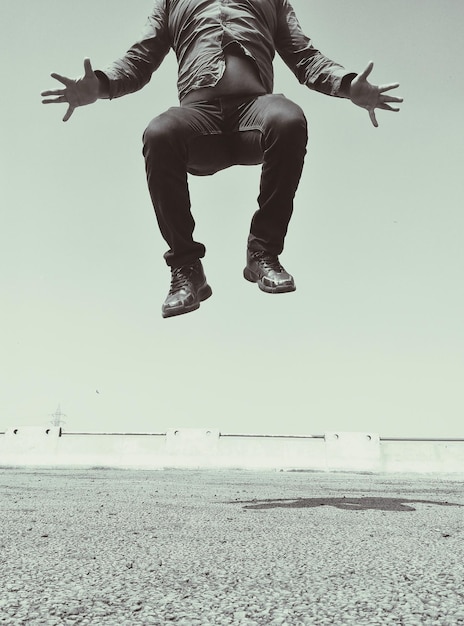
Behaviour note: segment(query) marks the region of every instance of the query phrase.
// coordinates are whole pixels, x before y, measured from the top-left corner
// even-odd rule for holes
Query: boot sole
[[[206,300],[212,295],[212,291],[211,287],[207,283],[198,290],[197,299],[190,305],[176,308],[172,308],[162,309],[162,317],[167,318],[177,316],[195,311],[200,307],[200,303]]]
[[[244,278],[248,281],[253,283],[257,283],[259,288],[264,292],[274,294],[283,293],[287,293],[292,292],[296,290],[295,284],[272,287],[264,284],[258,274],[254,272],[247,267],[244,268],[243,274]]]

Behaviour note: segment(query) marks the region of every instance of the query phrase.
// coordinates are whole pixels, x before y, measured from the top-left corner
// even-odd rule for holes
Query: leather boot
[[[184,314],[199,309],[200,303],[212,295],[211,287],[207,283],[203,268],[200,259],[192,264],[171,268],[171,286],[167,297],[162,306],[162,314],[163,318]]]
[[[277,255],[273,255],[264,251],[247,251],[247,264],[244,270],[244,276],[248,281],[257,283],[260,289],[268,293],[283,293],[295,291],[296,288],[293,277],[286,271],[280,263]]]

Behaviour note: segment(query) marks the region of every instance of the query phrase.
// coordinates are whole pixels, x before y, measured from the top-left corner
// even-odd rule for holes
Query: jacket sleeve
[[[148,18],[144,29],[138,41],[127,51],[125,55],[103,70],[97,72],[97,76],[103,74],[106,78],[109,91],[109,98],[113,99],[139,90],[149,82],[154,71],[158,68],[169,51],[171,46],[168,27],[168,21],[166,9],[166,0],[155,0],[155,4],[152,12]]]
[[[353,72],[349,72],[339,64],[329,59],[312,45],[311,41],[303,32],[297,18],[294,10],[288,0],[277,0],[277,11],[276,50],[286,64],[296,76],[300,83],[305,85],[309,88],[327,95],[342,97],[347,81],[352,80],[357,74]]]

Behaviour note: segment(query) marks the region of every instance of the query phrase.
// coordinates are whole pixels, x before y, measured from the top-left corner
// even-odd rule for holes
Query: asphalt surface
[[[150,471],[91,469],[5,469],[0,469],[0,624],[128,626],[173,624],[211,626],[232,625],[422,625],[464,625],[464,493],[462,480],[450,477],[242,471]]]

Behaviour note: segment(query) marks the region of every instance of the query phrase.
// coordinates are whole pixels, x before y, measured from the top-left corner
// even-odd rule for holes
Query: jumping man
[[[205,246],[193,239],[194,226],[189,195],[188,174],[208,176],[233,165],[262,164],[258,208],[251,221],[244,277],[269,294],[295,291],[294,279],[279,262],[292,212],[294,197],[301,177],[307,142],[306,118],[300,107],[280,94],[273,94],[273,61],[276,50],[303,85],[327,95],[348,99],[367,110],[373,125],[377,126],[376,109],[399,111],[392,104],[403,100],[387,94],[399,84],[373,85],[367,81],[373,67],[372,62],[359,74],[348,71],[322,54],[302,31],[289,0],[156,0],[142,36],[122,57],[105,70],[93,70],[89,59],[84,59],[84,75],[76,80],[52,73],[65,87],[43,92],[44,103],[65,103],[69,106],[62,121],[68,121],[77,107],[93,103],[100,98],[112,99],[137,91],[146,85],[172,47],[177,57],[179,106],[172,107],[151,121],[143,135],[143,147],[148,187],[161,233],[169,247],[164,257],[171,271],[171,287],[162,308],[163,318],[194,311],[211,293],[200,259],[205,256]]]

